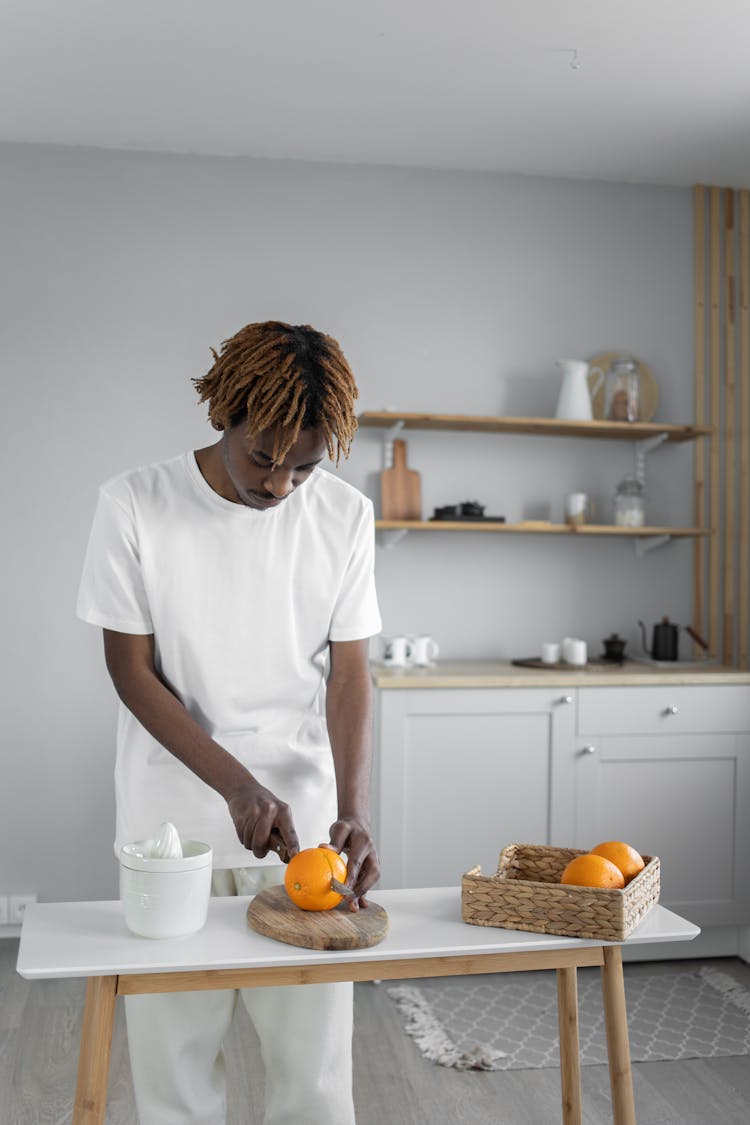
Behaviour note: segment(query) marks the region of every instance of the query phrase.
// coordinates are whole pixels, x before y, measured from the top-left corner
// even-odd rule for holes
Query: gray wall
[[[116,896],[116,869],[111,848],[115,701],[102,661],[100,635],[74,618],[76,589],[98,483],[117,471],[213,440],[190,382],[210,365],[209,349],[248,321],[272,318],[311,323],[338,336],[359,378],[362,409],[397,408],[435,412],[553,414],[557,398],[556,358],[629,348],[653,366],[662,396],[657,418],[684,423],[692,418],[692,199],[689,190],[485,174],[188,157],[0,145],[2,297],[4,581],[3,782],[0,791],[0,893],[35,890],[47,900]],[[432,631],[447,658],[508,658],[536,653],[541,641],[576,632],[598,653],[602,636],[617,629],[636,644],[635,618],[651,621],[665,613],[686,624],[691,612],[691,544],[677,541],[638,560],[629,542],[561,541],[543,536],[413,535],[376,558],[385,631]],[[409,435],[409,465],[422,473],[424,508],[474,498],[511,521],[547,508],[559,520],[566,491],[589,488],[606,520],[613,488],[634,462],[629,444],[432,433]],[[690,524],[693,446],[662,448],[650,458],[650,520]],[[381,436],[363,428],[342,474],[377,499]]]

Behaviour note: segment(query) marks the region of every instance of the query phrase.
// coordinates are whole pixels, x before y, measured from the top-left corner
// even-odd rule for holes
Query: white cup
[[[411,645],[411,659],[412,663],[418,666],[430,666],[435,660],[439,653],[439,647],[437,642],[429,635],[420,635],[409,638]]]
[[[565,637],[562,642],[562,659],[569,664],[579,666],[584,666],[587,662],[587,646],[584,640],[577,638]]]
[[[565,522],[570,525],[577,525],[584,524],[591,518],[592,512],[592,505],[588,494],[581,492],[575,492],[567,495],[565,499]]]
[[[388,667],[405,667],[412,662],[412,646],[410,638],[402,635],[383,637],[382,663]]]
[[[541,659],[543,663],[554,664],[560,662],[560,644],[557,642],[544,642],[541,647]]]

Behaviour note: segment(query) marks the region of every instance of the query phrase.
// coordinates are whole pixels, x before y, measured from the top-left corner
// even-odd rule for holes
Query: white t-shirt
[[[325,720],[325,679],[329,642],[367,638],[381,629],[374,583],[374,529],[372,503],[352,486],[319,467],[277,508],[261,511],[225,500],[205,482],[192,452],[120,475],[102,485],[84,565],[76,612],[85,621],[113,631],[154,635],[157,671],[205,731],[244,764],[261,783],[290,805],[302,848],[324,842],[337,813],[335,779]],[[153,835],[165,819],[174,823],[182,837],[212,844],[215,867],[239,867],[260,862],[239,843],[225,800],[157,742],[122,704],[119,711],[115,781],[117,819],[115,847]]]

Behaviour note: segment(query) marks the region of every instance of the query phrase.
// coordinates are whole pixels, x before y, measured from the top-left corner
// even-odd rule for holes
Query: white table
[[[390,914],[390,933],[381,944],[369,949],[332,952],[303,949],[273,941],[250,930],[245,919],[250,898],[212,898],[205,929],[191,937],[155,941],[136,937],[126,929],[120,901],[30,904],[24,914],[17,968],[26,980],[86,976],[87,982],[73,1125],[100,1125],[104,1123],[115,999],[118,995],[308,983],[430,977],[545,969],[557,971],[563,1125],[581,1125],[581,1101],[576,968],[598,964],[602,970],[603,997],[615,1125],[635,1125],[632,1084],[620,944],[466,925],[461,919],[459,887],[378,891],[374,897]],[[625,944],[640,944],[693,939],[700,929],[658,905],[651,911]]]

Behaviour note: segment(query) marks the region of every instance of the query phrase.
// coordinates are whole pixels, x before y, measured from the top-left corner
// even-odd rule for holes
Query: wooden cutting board
[[[420,473],[407,468],[407,446],[405,441],[398,439],[393,441],[393,466],[381,472],[381,518],[385,520],[421,520],[422,514]]]
[[[356,912],[350,911],[345,901],[329,911],[303,911],[290,900],[283,884],[266,889],[255,896],[248,907],[247,916],[250,927],[260,934],[288,944],[313,949],[338,950],[365,948],[378,944],[388,933],[389,925],[388,916],[384,908],[370,901],[368,906]]]

